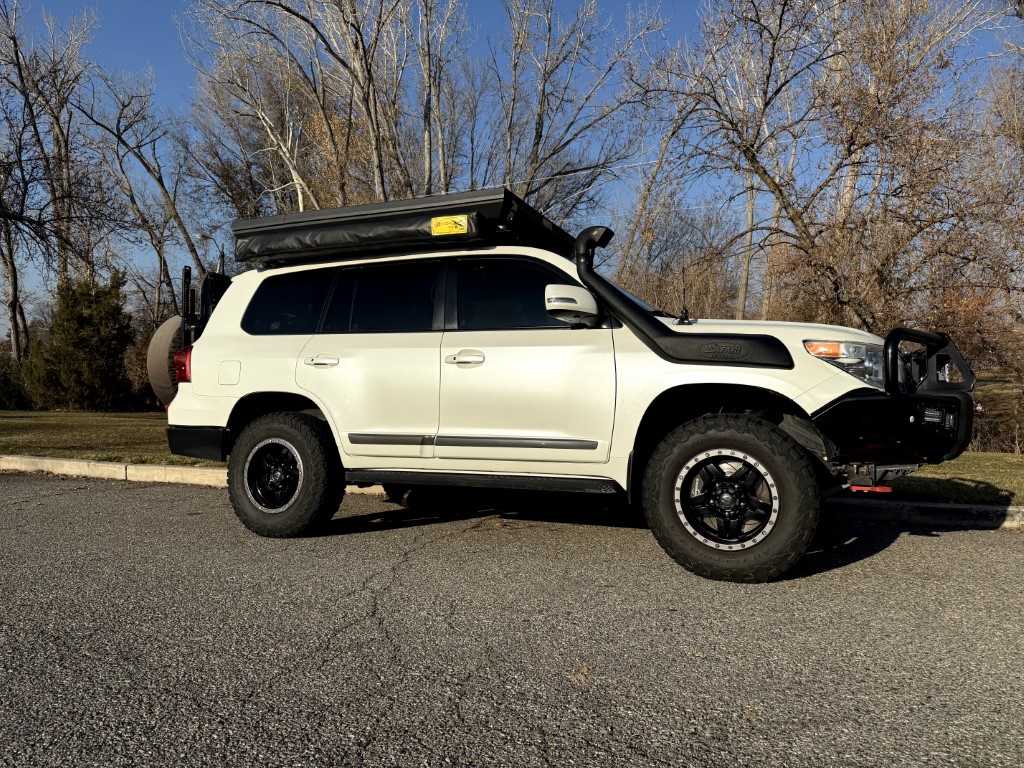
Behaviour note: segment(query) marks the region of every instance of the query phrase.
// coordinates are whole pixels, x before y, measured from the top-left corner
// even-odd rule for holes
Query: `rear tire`
[[[684,424],[666,436],[653,453],[645,471],[642,503],[649,526],[665,551],[688,570],[711,579],[740,582],[763,582],[779,577],[803,555],[815,532],[820,506],[820,495],[814,468],[805,450],[783,431],[768,421],[744,415],[713,415]]]
[[[295,537],[309,532],[334,517],[344,495],[343,471],[330,431],[324,422],[309,415],[280,411],[258,417],[244,428],[235,442],[228,464],[229,497],[236,514],[246,527],[263,537]]]

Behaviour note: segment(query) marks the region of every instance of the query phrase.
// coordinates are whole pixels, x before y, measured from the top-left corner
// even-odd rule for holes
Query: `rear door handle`
[[[307,357],[303,359],[304,364],[315,367],[332,367],[336,366],[340,363],[340,359],[337,357],[322,355],[316,355],[318,356]]]
[[[471,365],[482,364],[485,360],[485,354],[477,350],[468,349],[460,351],[456,354],[449,355],[445,357],[445,363],[449,364],[464,365]]]

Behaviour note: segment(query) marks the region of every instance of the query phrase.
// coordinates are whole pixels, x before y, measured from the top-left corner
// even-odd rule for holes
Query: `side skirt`
[[[363,485],[389,483],[412,486],[452,486],[525,490],[611,494],[619,494],[624,490],[613,480],[601,478],[555,477],[458,473],[443,473],[388,470],[345,470],[345,483]]]

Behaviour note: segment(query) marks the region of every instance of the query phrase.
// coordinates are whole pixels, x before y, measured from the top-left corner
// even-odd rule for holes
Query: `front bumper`
[[[898,398],[875,390],[857,390],[827,406],[812,417],[813,423],[831,445],[826,445],[831,461],[843,463],[900,464],[940,463],[958,457],[970,442],[973,422],[973,401],[968,394],[961,392],[944,395],[910,395]]]
[[[973,388],[975,377],[969,366],[946,335],[899,328],[889,333],[885,343],[885,393],[870,388],[856,390],[830,403],[812,416],[812,421],[825,439],[830,461],[840,463],[903,464],[938,463],[956,458],[967,448],[972,436],[974,404],[968,392]],[[900,344],[905,342],[919,346],[918,352],[901,352]]]

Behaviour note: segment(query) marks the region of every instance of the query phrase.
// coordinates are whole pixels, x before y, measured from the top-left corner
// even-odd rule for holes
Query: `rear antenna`
[[[690,325],[691,321],[689,315],[686,296],[686,285],[684,281],[682,288],[682,293],[683,305],[681,311],[675,321],[674,325]]]

